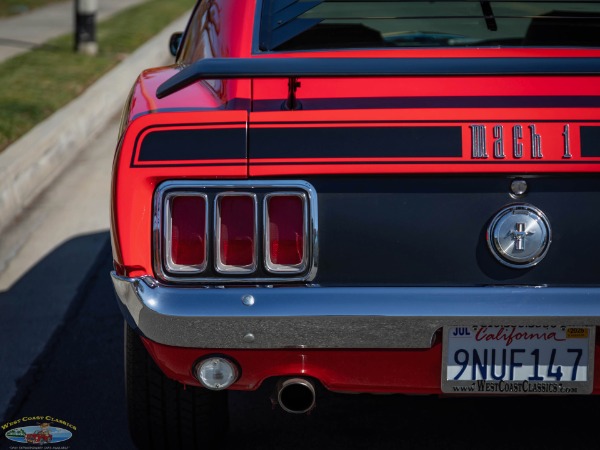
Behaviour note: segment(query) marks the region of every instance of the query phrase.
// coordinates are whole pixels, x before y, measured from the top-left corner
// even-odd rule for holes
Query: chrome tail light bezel
[[[156,189],[153,200],[152,249],[153,268],[157,278],[165,282],[186,284],[193,283],[215,284],[258,283],[274,284],[280,282],[310,282],[315,278],[318,264],[318,202],[316,190],[310,183],[302,180],[251,180],[230,181],[170,180],[161,183]],[[168,260],[171,242],[168,233],[167,220],[168,200],[179,195],[199,195],[205,198],[206,216],[205,264],[201,267],[179,267]],[[250,267],[229,266],[222,264],[217,233],[219,225],[218,218],[218,199],[228,195],[251,195],[255,200],[255,221],[254,264]],[[266,210],[268,198],[278,195],[296,195],[303,199],[303,225],[304,237],[302,262],[298,265],[288,266],[275,264],[271,261],[268,244],[268,215]]]

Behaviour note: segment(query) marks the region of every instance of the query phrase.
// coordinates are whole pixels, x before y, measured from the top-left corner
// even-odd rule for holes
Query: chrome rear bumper
[[[403,287],[232,287],[228,288],[206,287],[177,287],[161,285],[151,277],[125,278],[112,271],[111,275],[121,309],[126,317],[144,336],[158,343],[172,346],[219,349],[346,348],[431,348],[437,330],[445,326],[500,325],[549,325],[600,326],[600,288],[499,287],[437,288]]]

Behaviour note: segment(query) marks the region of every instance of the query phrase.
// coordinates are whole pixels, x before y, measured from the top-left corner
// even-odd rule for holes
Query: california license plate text
[[[498,326],[478,326],[476,327],[451,327],[445,330],[445,346],[444,353],[445,363],[443,384],[446,388],[466,382],[471,382],[478,392],[534,392],[543,393],[562,392],[561,387],[565,383],[575,386],[582,383],[589,386],[591,369],[590,340],[593,335],[593,329],[588,327]]]

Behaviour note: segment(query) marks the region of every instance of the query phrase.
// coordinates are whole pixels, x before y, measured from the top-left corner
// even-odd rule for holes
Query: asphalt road
[[[267,383],[254,393],[233,392],[230,396],[231,422],[230,434],[223,439],[223,449],[425,449],[554,449],[565,448],[598,449],[598,441],[595,429],[597,399],[581,397],[565,398],[516,398],[440,399],[428,396],[376,395],[353,395],[333,394],[319,389],[316,409],[309,415],[291,415],[271,406],[269,399],[273,383]],[[133,449],[127,430],[124,394],[122,340],[123,324],[110,281],[111,256],[108,245],[101,253],[87,285],[69,311],[68,325],[59,330],[53,344],[38,362],[29,385],[22,387],[22,403],[11,419],[50,416],[78,427],[72,439],[64,443],[71,449]],[[0,449],[9,450],[10,442],[1,436]]]

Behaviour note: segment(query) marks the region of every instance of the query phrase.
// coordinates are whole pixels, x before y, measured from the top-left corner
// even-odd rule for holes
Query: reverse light
[[[234,383],[239,378],[239,371],[236,365],[225,357],[210,357],[198,363],[195,369],[195,375],[199,382],[206,388],[212,390],[221,390],[226,389]]]
[[[274,273],[283,272],[300,272],[306,269],[307,251],[306,247],[308,230],[307,219],[306,196],[301,193],[277,193],[268,195],[265,199],[265,244],[266,266],[267,270]]]
[[[257,204],[255,195],[248,193],[223,193],[216,196],[216,216],[215,221],[216,243],[216,268],[217,272],[235,274],[250,273],[256,271],[256,255],[257,225],[256,214]]]
[[[165,264],[168,270],[175,272],[197,273],[204,271],[207,265],[207,248],[206,244],[207,236],[207,200],[205,195],[196,193],[182,193],[166,197],[165,220],[166,225]]]

